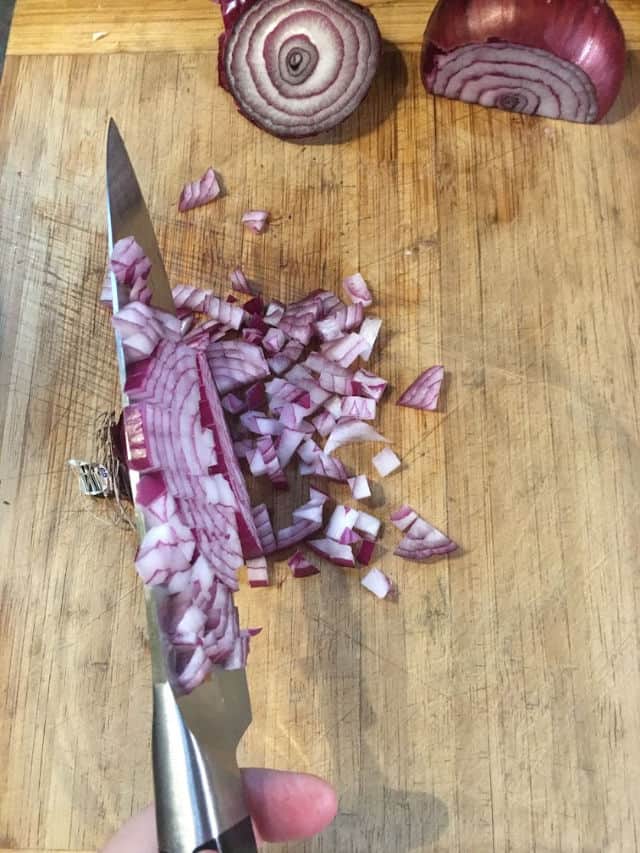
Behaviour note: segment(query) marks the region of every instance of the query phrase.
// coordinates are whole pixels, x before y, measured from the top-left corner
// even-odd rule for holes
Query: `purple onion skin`
[[[429,20],[424,34],[421,61],[422,80],[428,92],[432,92],[430,80],[436,56],[464,46],[495,42],[543,50],[574,65],[586,74],[594,87],[597,106],[594,122],[602,121],[619,93],[624,75],[626,52],[624,35],[620,22],[606,0],[470,0],[439,0]]]
[[[228,0],[222,0],[221,9],[224,27],[218,38],[218,55],[217,68],[219,85],[233,97],[238,112],[258,128],[282,139],[299,140],[310,139],[339,125],[359,107],[367,92],[354,104],[353,109],[331,128],[325,128],[312,132],[297,132],[293,129],[286,133],[276,133],[264,126],[246,111],[235,96],[229,84],[226,70],[227,52],[227,45],[231,32],[235,26],[247,12],[257,4],[264,2],[268,4],[269,0],[238,0],[237,4]],[[375,32],[375,50],[378,56],[378,65],[382,50],[382,38],[375,19],[367,7],[349,0],[344,0],[345,4],[359,10],[369,18]]]

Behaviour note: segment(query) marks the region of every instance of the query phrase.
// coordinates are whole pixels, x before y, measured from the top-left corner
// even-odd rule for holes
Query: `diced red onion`
[[[388,384],[385,380],[366,370],[361,368],[354,375],[354,381],[358,383],[361,389],[359,393],[363,395],[368,396],[377,401],[380,401]]]
[[[211,343],[207,350],[207,358],[218,389],[222,394],[269,376],[269,368],[260,347],[237,340],[222,340]]]
[[[326,437],[336,425],[336,420],[330,412],[326,411],[322,411],[315,416],[312,420],[312,423],[317,431],[322,437]]]
[[[368,361],[370,357],[382,324],[382,319],[374,317],[368,317],[363,322],[358,333],[363,340],[367,342],[367,349],[363,350],[360,356],[363,360]]]
[[[144,252],[132,236],[117,241],[113,248],[110,261],[111,268],[119,284],[132,286],[139,279],[147,279],[151,269],[151,264]]]
[[[358,500],[362,500],[372,496],[367,477],[364,475],[358,475],[347,480],[353,497]]]
[[[209,167],[201,178],[197,181],[189,182],[185,184],[181,193],[178,207],[180,212],[185,212],[197,207],[204,205],[214,200],[219,196],[221,191],[218,178],[213,168]]]
[[[283,138],[312,136],[334,128],[343,121],[357,108],[369,89],[379,62],[381,46],[380,34],[374,18],[367,9],[345,0],[286,0],[276,5],[222,3],[226,31],[221,41],[219,67],[220,82],[233,96],[239,110],[251,121],[266,131]]]
[[[360,442],[376,441],[387,442],[386,438],[375,431],[371,425],[365,422],[355,419],[348,419],[339,422],[330,434],[324,448],[325,453],[329,455],[335,450],[344,445]]]
[[[258,411],[250,411],[243,413],[240,417],[240,422],[251,432],[257,435],[279,435],[282,431],[284,427],[280,421],[270,418],[262,412]]]
[[[560,0],[544,3],[533,0],[439,0],[425,32],[421,62],[423,81],[427,89],[435,94],[507,110],[588,123],[601,120],[611,107],[620,89],[625,69],[625,43],[621,26],[610,6],[600,0]]]
[[[343,332],[356,329],[362,324],[364,317],[364,306],[360,303],[355,303],[350,305],[341,305],[333,312],[321,320],[318,320],[315,324],[315,328],[321,340],[324,341],[334,340],[340,337]]]
[[[401,531],[406,531],[417,518],[419,517],[415,510],[405,504],[397,510],[391,513],[390,518],[393,524]]]
[[[424,410],[435,411],[437,407],[440,391],[444,377],[444,366],[436,365],[423,372],[400,397],[397,402],[398,405]]]
[[[245,411],[247,406],[246,402],[234,393],[230,393],[221,399],[221,403],[224,409],[231,414],[239,414]]]
[[[341,541],[341,537],[345,529],[353,529],[358,519],[358,510],[342,505],[338,505],[334,510],[328,524],[325,529],[325,533],[327,537],[336,541]]]
[[[251,210],[244,213],[241,218],[241,222],[250,230],[257,234],[263,233],[266,228],[269,216],[268,212],[264,210]]]
[[[338,541],[342,544],[350,545],[354,545],[363,540],[356,532],[348,528],[348,527],[343,529]]]
[[[445,555],[457,549],[457,544],[447,536],[424,519],[418,516],[406,531],[403,538],[393,553],[408,560],[422,561],[434,556]]]
[[[312,563],[308,560],[302,551],[296,551],[287,561],[292,573],[293,577],[298,578],[308,577],[320,573],[320,570]]]
[[[263,348],[269,353],[274,354],[282,350],[286,342],[286,336],[279,328],[271,328],[264,337],[263,344]]]
[[[351,396],[345,396],[342,401],[341,418],[353,418],[363,420],[374,420],[376,416],[376,401],[369,397]]]
[[[354,551],[357,561],[362,565],[368,565],[370,562],[376,547],[375,541],[364,539],[354,547]]]
[[[271,522],[268,510],[264,503],[253,508],[252,512],[253,518],[260,542],[265,555],[273,553],[277,549],[275,536]]]
[[[266,403],[266,399],[265,386],[263,382],[257,382],[248,388],[245,395],[248,406],[254,410],[263,407]]]
[[[389,448],[385,448],[374,456],[372,460],[373,465],[381,476],[385,477],[402,465],[401,461],[395,453]]]
[[[367,537],[371,539],[376,539],[379,533],[381,522],[378,518],[368,513],[361,511],[359,511],[357,519],[353,528],[362,533]]]
[[[329,413],[337,421],[341,417],[342,413],[342,400],[340,396],[335,395],[325,402],[325,411]]]
[[[248,582],[251,587],[264,587],[269,586],[269,578],[267,561],[264,557],[261,557],[246,561],[247,568]]]
[[[336,565],[347,567],[354,567],[355,565],[352,548],[350,545],[345,545],[328,538],[324,538],[316,540],[310,540],[306,542],[307,547],[319,555],[324,557]]]
[[[261,331],[266,332],[266,324],[263,323],[262,318],[264,311],[264,303],[262,298],[260,295],[256,295],[243,304],[244,311],[251,315],[258,315],[260,319],[260,324],[256,327],[261,329]]]
[[[264,317],[264,322],[271,326],[277,327],[284,314],[285,306],[276,300],[272,300],[266,307]]]
[[[263,339],[263,333],[253,328],[248,327],[243,329],[241,334],[242,338],[245,342],[252,344],[262,345]]]
[[[394,596],[395,590],[395,586],[392,580],[387,575],[377,568],[371,568],[361,580],[361,585],[381,599]]]
[[[321,526],[321,522],[319,523],[303,519],[302,518],[289,527],[277,531],[276,535],[277,547],[278,550],[283,550],[304,541],[311,535],[318,531]]]
[[[295,453],[298,447],[304,438],[304,434],[297,429],[284,428],[277,441],[276,446],[276,450],[280,466],[284,469]]]
[[[368,308],[372,303],[372,297],[367,284],[360,273],[356,273],[343,280],[343,286],[345,291],[353,303],[359,303]]]
[[[246,277],[242,269],[238,267],[231,272],[230,277],[231,284],[234,291],[252,296],[257,295],[258,291]]]
[[[347,368],[354,362],[356,358],[369,349],[368,343],[356,333],[352,332],[334,341],[329,341],[321,346],[321,353],[328,359],[336,362],[342,367]]]
[[[287,372],[292,365],[292,361],[286,356],[280,353],[268,359],[269,370],[273,373],[279,376]]]

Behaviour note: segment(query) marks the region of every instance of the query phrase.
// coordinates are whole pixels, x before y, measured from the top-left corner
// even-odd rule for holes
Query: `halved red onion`
[[[386,477],[392,472],[401,466],[401,461],[395,453],[389,448],[385,448],[372,458],[372,463],[378,472],[382,477]]]
[[[445,555],[457,549],[457,544],[441,531],[422,518],[418,516],[406,531],[403,538],[393,553],[408,560],[422,561],[434,556]]]
[[[444,376],[444,366],[436,365],[424,371],[398,399],[397,405],[423,410],[436,411],[440,392]]]
[[[364,307],[368,307],[372,304],[373,300],[367,284],[362,275],[358,272],[348,277],[343,280],[343,288],[353,303],[361,303]]]
[[[361,585],[381,599],[389,597],[394,597],[395,591],[395,585],[391,578],[377,568],[371,568],[361,580]]]
[[[307,541],[306,546],[319,555],[324,557],[336,565],[347,567],[354,567],[355,563],[353,555],[353,551],[351,545],[345,545],[328,538]]]
[[[221,189],[219,184],[218,177],[213,168],[209,167],[200,179],[192,182],[187,182],[184,186],[180,196],[178,207],[180,212],[185,212],[197,207],[207,204],[215,199],[220,195]]]
[[[240,4],[233,1],[222,3],[226,32],[221,39],[219,68],[220,82],[233,96],[241,113],[264,130],[283,138],[312,136],[334,128],[356,109],[368,91],[378,66],[381,49],[380,34],[374,18],[368,10],[347,0],[283,0],[273,3],[260,2]]]
[[[308,559],[302,551],[296,551],[289,559],[287,562],[291,570],[293,577],[298,578],[308,577],[320,573],[320,570],[312,563]]]
[[[620,89],[625,68],[625,43],[621,26],[610,6],[602,0],[473,0],[439,0],[425,31],[421,63],[424,86],[434,94],[511,111],[588,123],[601,120],[611,107]]]
[[[351,491],[353,497],[358,500],[362,500],[372,496],[367,477],[364,475],[358,475],[355,477],[349,478],[348,481]]]
[[[328,456],[335,450],[344,445],[360,442],[376,441],[385,442],[389,441],[380,434],[368,423],[355,419],[346,419],[343,421],[339,422],[331,432],[324,447],[324,451]]]
[[[241,218],[241,221],[244,226],[258,235],[264,232],[266,228],[269,216],[268,212],[264,210],[251,210],[244,213]]]

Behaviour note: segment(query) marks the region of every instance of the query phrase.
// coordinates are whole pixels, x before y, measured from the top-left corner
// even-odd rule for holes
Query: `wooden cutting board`
[[[95,418],[117,404],[117,385],[109,318],[96,304],[105,264],[103,137],[110,114],[118,120],[145,189],[172,280],[221,289],[237,263],[272,296],[290,299],[320,285],[337,290],[342,276],[361,269],[375,294],[375,312],[384,319],[381,346],[371,362],[393,385],[379,423],[405,464],[377,489],[376,511],[383,517],[406,500],[461,542],[461,555],[421,567],[393,558],[394,532],[387,530],[379,563],[399,583],[399,603],[379,602],[359,587],[357,574],[326,567],[320,577],[294,582],[278,562],[270,589],[239,594],[242,622],[265,627],[254,643],[249,670],[255,721],[242,749],[245,763],[311,771],[328,777],[340,791],[340,814],[321,838],[285,849],[312,851],[573,851],[635,851],[640,817],[640,685],[639,677],[640,421],[638,408],[640,308],[640,71],[638,53],[630,53],[623,94],[605,126],[583,127],[493,112],[425,96],[417,72],[417,46],[429,9],[414,1],[373,4],[390,47],[368,101],[326,145],[285,144],[260,133],[239,116],[215,81],[216,10],[203,0],[154,0],[140,5],[22,0],[18,5],[0,96],[0,422],[2,431],[0,486],[0,765],[0,851],[89,851],[149,798],[149,670],[141,590],[133,569],[134,539],[112,524],[106,507],[82,498],[65,462],[92,456]],[[425,414],[397,408],[392,401],[421,368],[442,361],[449,375],[441,413]],[[224,200],[183,217],[175,209],[181,183],[214,164],[229,190]],[[273,223],[264,237],[247,234],[238,221],[249,206],[269,208]],[[616,3],[634,50],[640,48],[640,14],[634,0]],[[298,487],[275,506],[281,524],[302,492]],[[344,458],[372,474],[368,447]]]

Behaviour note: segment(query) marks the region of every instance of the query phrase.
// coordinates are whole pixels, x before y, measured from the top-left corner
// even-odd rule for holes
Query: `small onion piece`
[[[372,460],[373,465],[381,476],[385,477],[401,466],[401,461],[395,453],[389,448],[385,448],[374,456]]]
[[[361,303],[364,307],[368,307],[372,304],[373,299],[366,282],[360,273],[358,272],[343,279],[343,288],[353,303]]]
[[[362,500],[371,496],[371,492],[367,477],[364,475],[358,475],[347,480],[353,497],[358,500]]]
[[[355,419],[347,419],[338,423],[335,428],[331,431],[324,448],[325,453],[329,455],[335,450],[344,445],[359,442],[366,442],[371,441],[384,442],[388,441],[385,437],[375,431],[371,425],[363,421]]]
[[[396,589],[394,582],[387,575],[377,568],[371,568],[361,580],[361,585],[381,599],[391,597],[395,597]]]
[[[308,559],[304,554],[304,553],[298,550],[291,556],[287,562],[291,570],[293,577],[298,578],[302,578],[312,576],[320,573],[320,570],[312,563]]]
[[[267,560],[263,557],[246,560],[248,582],[251,587],[264,587],[269,586],[269,580]]]
[[[244,213],[241,218],[241,222],[247,228],[257,234],[263,233],[266,228],[269,216],[268,212],[264,210],[251,210]]]
[[[230,279],[232,287],[234,291],[252,296],[256,296],[258,293],[257,289],[253,287],[250,281],[246,277],[242,269],[238,267],[230,273]]]
[[[222,8],[226,31],[221,38],[219,68],[220,84],[231,93],[240,112],[259,127],[281,138],[300,138],[312,136],[336,127],[357,108],[369,89],[378,66],[381,50],[380,34],[375,19],[368,10],[348,0],[282,0],[278,2],[241,3],[237,0],[223,0]]]
[[[436,411],[441,388],[444,377],[444,366],[437,365],[429,368],[421,374],[401,396],[397,401],[397,405],[428,411]]]
[[[599,122],[611,107],[621,87],[625,65],[625,37],[616,15],[605,0],[456,0],[439,0],[425,31],[421,62],[424,86],[434,94],[510,111],[587,123]]]
[[[319,555],[324,557],[336,565],[351,568],[355,566],[355,562],[351,545],[342,544],[333,540],[328,538],[311,540],[306,543],[307,547]]]
[[[183,213],[200,206],[202,206],[216,199],[221,193],[218,177],[213,168],[209,167],[200,179],[192,182],[187,182],[184,186],[180,196],[178,207],[179,211]]]

